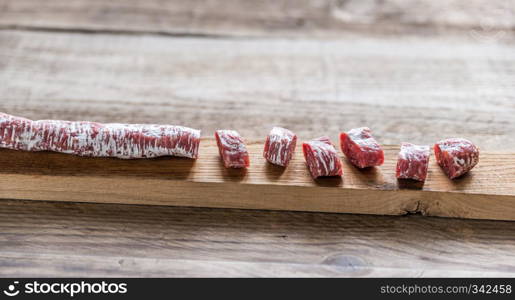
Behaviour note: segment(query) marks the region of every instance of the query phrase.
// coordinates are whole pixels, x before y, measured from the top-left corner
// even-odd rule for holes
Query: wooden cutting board
[[[288,168],[284,169],[267,163],[262,157],[263,144],[259,142],[248,143],[252,166],[246,170],[226,169],[222,166],[215,141],[211,139],[202,139],[199,159],[167,158],[133,160],[99,158],[86,158],[63,154],[43,152],[35,153],[0,149],[0,198],[63,201],[207,207],[301,211],[393,215],[419,213],[430,216],[504,220],[515,220],[515,153],[481,153],[480,163],[467,175],[457,180],[449,181],[431,157],[428,179],[424,185],[409,181],[397,181],[394,175],[398,146],[385,146],[386,161],[382,167],[365,170],[357,170],[344,159],[344,174],[342,178],[324,178],[315,180],[311,178],[305,165],[300,146]]]

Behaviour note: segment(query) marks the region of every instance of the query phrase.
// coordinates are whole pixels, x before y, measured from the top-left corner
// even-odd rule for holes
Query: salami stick
[[[164,156],[177,156],[197,159],[200,140],[200,130],[180,126],[162,125],[128,124],[104,124],[92,122],[78,122],[51,120],[43,120],[35,121],[2,113],[0,113],[0,148],[29,151],[50,151],[92,157],[113,157],[125,159],[150,158]]]

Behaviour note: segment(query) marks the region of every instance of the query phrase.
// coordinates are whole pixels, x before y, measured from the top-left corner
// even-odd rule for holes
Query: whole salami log
[[[177,156],[197,159],[200,140],[200,130],[180,126],[162,125],[128,124],[104,124],[92,122],[78,122],[51,120],[43,120],[35,121],[2,113],[0,113],[0,148],[29,151],[51,151],[82,156],[99,157],[113,157],[125,159],[150,158],[164,156]]]

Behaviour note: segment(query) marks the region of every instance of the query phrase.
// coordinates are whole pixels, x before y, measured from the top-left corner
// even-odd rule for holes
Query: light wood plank
[[[364,172],[345,162],[343,178],[325,178],[313,180],[306,168],[300,146],[288,168],[284,169],[269,164],[262,157],[263,143],[249,142],[248,147],[252,165],[247,169],[225,169],[221,164],[215,140],[206,138],[201,144],[198,160],[178,159],[127,160],[82,158],[69,155],[53,153],[35,153],[7,150],[0,150],[0,197],[6,199],[20,199],[162,205],[330,212],[391,215],[417,213],[432,216],[509,220],[515,220],[515,154],[482,153],[480,164],[466,177],[452,181],[447,178],[433,159],[425,186],[415,182],[396,181],[395,174],[397,147],[385,146],[385,165]]]
[[[476,0],[433,0],[413,1],[391,0],[382,1],[366,0],[339,1],[333,0],[268,0],[264,1],[242,0],[179,0],[173,1],[141,0],[108,1],[96,0],[0,0],[0,26],[7,28],[23,28],[67,30],[130,32],[177,34],[197,34],[243,36],[284,36],[288,35],[307,36],[337,36],[344,30],[381,33],[408,34],[447,33],[454,30],[468,31],[474,30],[487,39],[511,33],[515,28],[515,2],[511,0],[494,1]]]
[[[429,277],[436,276],[491,276],[512,277],[515,273],[515,226],[510,222],[426,218],[414,215],[403,217],[388,217],[311,213],[273,212],[128,205],[12,201],[3,200],[0,207],[0,276],[8,277],[23,276],[151,276],[211,276],[215,277],[260,276],[340,277],[355,276]]]
[[[68,255],[44,255],[36,253],[1,253],[0,258],[0,265],[4,266],[0,271],[0,275],[4,277],[84,277],[84,270],[87,270],[87,277],[133,277],[143,274],[147,278],[160,277],[200,277],[237,278],[273,277],[317,278],[326,277],[438,277],[445,273],[445,277],[503,277],[513,277],[514,273],[498,271],[476,271],[453,269],[431,269],[393,268],[353,266],[352,258],[342,258],[342,265],[320,264],[302,264],[263,262],[243,262],[228,260],[215,261],[133,257],[115,256],[111,257]]]
[[[201,129],[209,137],[216,128],[235,128],[248,138],[263,138],[274,124],[286,127],[297,133],[302,140],[328,134],[334,139],[340,131],[365,125],[371,127],[378,138],[385,144],[399,144],[402,140],[427,145],[446,137],[460,136],[470,139],[484,149],[491,151],[515,149],[515,131],[512,124],[515,113],[515,65],[509,62],[515,59],[514,43],[480,43],[473,39],[461,38],[397,38],[344,35],[338,40],[288,40],[266,39],[238,40],[221,39],[33,33],[3,30],[0,34],[0,111],[36,119],[63,119],[108,122],[180,124]]]

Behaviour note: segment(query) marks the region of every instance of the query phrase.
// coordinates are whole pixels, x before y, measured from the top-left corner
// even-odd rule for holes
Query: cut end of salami
[[[476,166],[479,161],[479,149],[471,142],[462,138],[452,138],[437,142],[434,147],[435,156],[438,164],[449,178],[452,179],[459,177],[467,173]]]
[[[82,156],[99,157],[113,157],[125,159],[150,158],[165,156],[177,156],[197,159],[200,140],[200,130],[180,126],[136,124],[104,124],[92,122],[77,122],[53,120],[45,120],[35,121],[0,113],[0,147],[16,150],[35,151],[51,151]]]
[[[396,175],[398,179],[410,179],[419,181],[423,182],[426,180],[428,169],[430,153],[430,147],[425,145],[424,146],[420,146],[408,143],[402,143],[400,151],[398,157],[398,161],[396,171]]]
[[[366,127],[352,129],[346,133],[345,132],[340,134],[340,142],[342,151],[350,162],[358,168],[364,168],[378,166],[382,165],[384,162],[384,152],[380,145],[373,137],[370,129]]]
[[[286,167],[291,159],[295,151],[297,139],[297,137],[294,133],[287,129],[279,127],[274,127],[269,134],[267,138],[265,143],[263,155],[266,160],[271,163],[277,165],[281,166]]]
[[[249,156],[246,146],[243,139],[237,131],[231,130],[216,130],[215,135],[220,155],[222,159],[223,163],[226,168],[244,168],[249,167],[250,163]]]
[[[315,178],[326,176],[342,176],[342,163],[335,148],[328,137],[321,137],[316,139],[303,143],[303,153],[309,170],[312,177]]]

